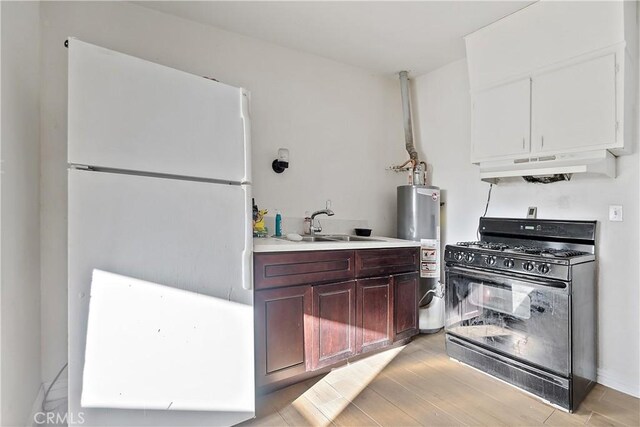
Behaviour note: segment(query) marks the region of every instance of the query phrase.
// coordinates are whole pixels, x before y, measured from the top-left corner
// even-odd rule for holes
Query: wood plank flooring
[[[587,397],[576,413],[570,414],[554,408],[508,385],[449,359],[444,351],[444,334],[422,335],[406,346],[385,351],[334,370],[327,374],[277,391],[258,398],[255,419],[247,422],[242,426],[462,426],[534,426],[538,425],[559,426],[640,426],[640,400],[598,384]]]

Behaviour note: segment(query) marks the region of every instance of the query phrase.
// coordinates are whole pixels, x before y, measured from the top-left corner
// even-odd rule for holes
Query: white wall
[[[523,217],[528,206],[538,206],[538,217],[545,218],[598,220],[598,315],[599,341],[598,382],[640,397],[639,347],[640,331],[639,303],[640,293],[638,265],[640,232],[638,206],[640,160],[637,152],[631,155],[618,158],[618,177],[614,179],[575,175],[570,182],[562,182],[546,185],[525,183],[520,178],[494,184],[488,216]],[[470,163],[470,99],[466,60],[460,60],[415,79],[413,85],[418,144],[433,169],[433,184],[444,188],[443,241],[450,242],[475,239],[478,218],[484,211],[489,185],[480,181],[478,168]],[[624,222],[608,222],[609,204],[624,205]]]
[[[62,43],[69,36],[197,74],[214,77],[226,83],[247,88],[252,92],[252,122],[254,194],[260,207],[280,209],[285,217],[302,217],[305,211],[324,208],[326,198],[332,199],[336,218],[368,220],[377,235],[395,235],[395,187],[404,183],[405,176],[383,170],[387,166],[405,160],[399,90],[396,78],[378,76],[363,70],[153,11],[137,5],[118,2],[43,2],[41,7],[43,63],[41,142],[42,175],[41,179],[42,229],[42,299],[47,302],[42,311],[43,378],[49,381],[66,359],[66,312],[67,308],[66,251],[66,127],[67,52]],[[272,172],[271,164],[279,147],[290,148],[290,168],[280,176]]]
[[[40,289],[39,216],[39,113],[40,102],[39,49],[40,26],[38,2],[1,2],[1,43],[2,47],[1,82],[1,118],[2,122],[0,155],[2,172],[0,178],[0,216],[1,312],[1,343],[2,353],[0,374],[1,380],[1,426],[25,425],[41,383],[40,366]]]

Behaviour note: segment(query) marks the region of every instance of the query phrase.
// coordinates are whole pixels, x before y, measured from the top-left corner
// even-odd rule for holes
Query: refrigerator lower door
[[[78,170],[71,169],[69,177],[69,420],[91,426],[139,426],[233,425],[254,416],[253,300],[250,281],[251,257],[250,187]]]

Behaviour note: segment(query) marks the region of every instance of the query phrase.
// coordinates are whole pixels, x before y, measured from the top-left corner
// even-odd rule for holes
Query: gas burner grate
[[[577,251],[578,250],[560,249],[546,249],[540,254],[544,257],[557,258],[567,258],[584,255],[588,254],[587,252]]]
[[[509,245],[507,245],[503,243],[497,243],[483,242],[483,244],[479,246],[482,247],[480,248],[495,250],[502,251],[509,248]]]
[[[536,247],[518,246],[514,246],[516,247],[511,247],[506,250],[510,252],[525,253],[523,254],[537,255],[541,254],[544,250],[543,248]]]
[[[476,246],[480,246],[478,245],[482,242],[476,241],[469,241],[465,242],[457,242],[456,245],[459,246],[465,247]]]
[[[463,247],[477,247],[483,249],[495,250],[502,251],[511,247],[507,244],[501,243],[482,241],[470,241],[468,242],[457,242],[456,245]]]

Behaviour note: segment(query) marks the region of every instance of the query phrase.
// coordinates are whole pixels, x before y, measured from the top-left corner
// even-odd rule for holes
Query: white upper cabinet
[[[530,139],[530,103],[531,81],[527,78],[480,92],[473,98],[473,119],[472,130],[474,141],[472,153],[473,161],[479,161],[516,156],[521,156],[529,152]]]
[[[542,0],[524,8],[469,35],[465,38],[471,90],[477,90],[491,86],[520,75],[526,75],[533,71],[585,54],[609,47],[629,39],[637,40],[637,33],[633,36],[633,27],[624,23],[625,16],[635,18],[635,2],[611,1],[546,1]]]
[[[616,59],[614,54],[609,54],[585,62],[540,75],[533,79],[532,120],[532,153],[551,153],[582,151],[588,149],[619,148],[623,137],[618,138],[616,107]]]
[[[530,162],[557,155],[608,150],[616,156],[633,152],[637,124],[638,36],[636,18],[637,2],[585,2],[539,1],[465,37],[472,106],[472,161],[476,163],[509,160]]]

